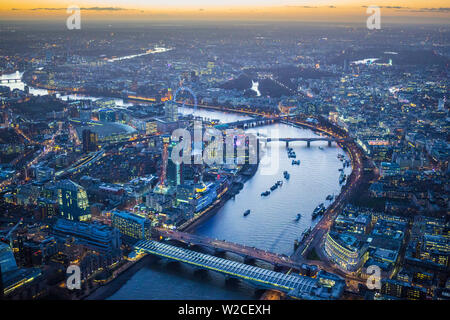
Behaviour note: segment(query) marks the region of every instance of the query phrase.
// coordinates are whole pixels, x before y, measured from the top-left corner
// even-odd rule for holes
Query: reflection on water
[[[216,273],[196,270],[190,266],[178,263],[159,260],[156,262],[151,262],[141,269],[135,274],[115,293],[108,298],[108,300],[163,300],[167,299],[176,300],[191,300],[240,299],[256,299],[255,290],[248,284],[238,281],[227,282],[224,276]]]
[[[294,239],[299,238],[302,232],[314,223],[311,219],[311,213],[319,203],[330,204],[325,199],[328,194],[338,195],[340,188],[338,181],[342,162],[337,159],[337,155],[344,152],[337,146],[328,147],[326,142],[312,142],[308,149],[305,142],[294,142],[290,144],[301,162],[300,166],[293,166],[287,155],[285,143],[273,142],[268,144],[268,152],[264,157],[273,157],[270,162],[274,164],[278,160],[275,173],[268,175],[261,175],[263,168],[260,166],[255,176],[246,183],[244,188],[234,199],[230,200],[213,216],[194,230],[196,234],[235,242],[279,253],[290,255],[293,251]],[[173,263],[167,268],[160,264],[151,264],[140,270],[109,299],[256,299],[255,291],[253,287],[241,281],[230,284],[226,283],[223,276],[209,272],[196,274],[190,266]],[[315,137],[315,133],[309,130],[294,128],[281,123],[249,130],[249,132],[259,132],[269,136],[276,134],[280,137]],[[195,115],[210,119],[219,119],[223,122],[236,121],[245,118],[239,115],[206,110],[196,110]],[[274,184],[278,180],[284,180],[283,185],[266,198],[262,198],[260,194]],[[180,113],[192,114],[194,110],[187,108],[181,108]],[[283,170],[290,172],[290,178],[287,182],[283,177]],[[251,208],[251,214],[245,217],[242,212]],[[296,222],[295,218],[298,213],[302,214],[300,221]],[[351,168],[346,168],[346,174],[350,173]],[[264,158],[260,161],[268,161]]]
[[[233,199],[229,201],[213,217],[197,228],[196,233],[210,237],[236,242],[270,251],[289,255],[293,253],[294,240],[300,237],[301,233],[312,225],[311,214],[315,207],[321,203],[330,204],[325,199],[328,194],[338,195],[340,188],[338,181],[340,173],[337,169],[342,168],[342,162],[337,159],[337,155],[343,151],[337,146],[328,147],[326,142],[312,142],[310,148],[306,148],[306,142],[296,142],[290,143],[290,147],[295,151],[297,159],[301,161],[300,166],[292,165],[292,159],[288,157],[285,142],[272,142],[268,144],[269,152],[260,160],[272,164],[275,169],[273,174],[263,174],[261,165],[255,176],[247,182],[243,190]],[[311,130],[299,129],[283,124],[276,124],[257,129],[248,130],[254,132],[262,132],[271,137],[275,133],[280,137],[312,137],[316,136]],[[283,185],[274,191],[267,197],[261,197],[261,193],[269,189],[278,180],[283,180]],[[285,180],[282,174],[286,169],[290,174],[290,180]],[[251,209],[251,214],[245,217],[242,212]],[[299,222],[294,220],[299,212],[302,216]],[[351,170],[347,168],[346,174]]]
[[[315,207],[322,202],[329,205],[325,199],[328,194],[336,195],[341,191],[338,181],[342,162],[337,159],[338,153],[343,153],[338,146],[327,147],[327,142],[312,142],[310,148],[306,148],[306,142],[294,142],[290,144],[301,162],[300,166],[291,165],[292,159],[288,158],[285,144],[281,142],[272,142],[267,144],[267,151],[260,162],[272,164],[274,171],[270,174],[264,174],[266,168],[261,165],[255,176],[246,183],[243,189],[234,199],[230,200],[213,216],[195,229],[196,234],[257,247],[265,250],[290,255],[293,251],[294,240],[299,238],[302,232],[315,223],[311,221],[311,214]],[[149,263],[135,274],[115,293],[108,299],[250,299],[257,298],[252,287],[242,282],[227,283],[221,275],[208,272],[196,272],[189,266],[158,261]],[[269,137],[313,137],[317,135],[309,130],[296,128],[283,124],[275,124],[270,126],[249,129],[248,132],[259,133]],[[200,109],[195,111],[191,108],[179,108],[181,114],[191,114],[207,119],[218,119],[224,123],[251,118],[243,115]],[[261,193],[269,189],[278,180],[283,180],[283,185],[274,191],[267,197],[261,197]],[[23,89],[25,85],[21,82],[5,84],[11,88]],[[47,94],[46,90],[30,89],[31,94]],[[290,178],[287,182],[282,176],[286,169],[290,174]],[[245,217],[242,212],[251,209],[251,214]],[[294,220],[299,212],[302,216],[299,222]],[[19,73],[5,76],[13,78],[23,74]],[[70,95],[61,97],[75,99],[80,97]],[[118,104],[126,106],[121,99],[116,99]],[[345,171],[348,175],[351,169],[346,167]],[[99,99],[92,97],[83,97],[91,99]]]

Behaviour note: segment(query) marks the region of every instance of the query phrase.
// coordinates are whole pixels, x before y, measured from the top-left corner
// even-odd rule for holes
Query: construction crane
[[[6,236],[1,239],[3,242],[8,243],[11,245],[12,241],[12,235],[14,232],[22,222],[23,220],[23,218],[21,218],[17,224],[13,227],[10,230],[6,235]],[[9,243],[8,241],[9,238]]]

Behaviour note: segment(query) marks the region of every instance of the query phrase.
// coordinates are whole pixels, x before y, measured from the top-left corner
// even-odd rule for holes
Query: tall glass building
[[[83,187],[70,180],[63,180],[57,184],[57,197],[61,216],[69,220],[80,221],[85,221],[90,219],[91,217],[87,194]]]
[[[174,122],[178,121],[178,106],[175,102],[171,101],[166,101],[165,104],[164,108],[165,112],[165,116],[169,122],[170,121]]]
[[[0,261],[1,269],[2,273],[6,273],[10,271],[16,270],[18,268],[16,262],[14,255],[9,245],[5,244],[7,243],[0,242]]]

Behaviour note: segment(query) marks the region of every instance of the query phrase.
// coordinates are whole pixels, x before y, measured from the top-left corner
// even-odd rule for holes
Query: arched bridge
[[[312,300],[333,299],[338,299],[342,294],[345,285],[345,281],[334,275],[325,272],[321,273],[315,278],[308,277],[294,274],[286,274],[265,269],[205,254],[182,248],[151,240],[140,240],[134,247],[138,253],[146,253],[189,264],[199,268],[218,272],[228,277],[238,278],[251,283],[261,288],[268,289],[275,289],[286,293],[290,296],[295,298]],[[331,289],[321,284],[328,282],[322,280],[334,280],[336,284]]]
[[[284,255],[281,255],[263,250],[227,241],[214,239],[183,232],[158,228],[154,228],[160,236],[183,242],[190,245],[196,245],[213,249],[220,252],[230,252],[242,256],[246,260],[259,260],[267,262],[277,267],[282,267],[293,268],[299,270],[301,269],[301,264],[293,261],[288,257]]]
[[[329,146],[331,146],[332,142],[343,142],[348,140],[346,139],[340,139],[329,137],[313,137],[309,138],[268,138],[265,140],[266,142],[279,141],[283,141],[285,142],[287,147],[288,147],[290,142],[299,141],[306,141],[307,143],[307,147],[310,147],[311,142],[316,141],[327,141]]]
[[[215,128],[221,130],[235,128],[247,129],[252,127],[256,127],[271,124],[277,122],[281,119],[278,118],[260,117],[256,117],[249,119],[245,120],[241,120],[233,122],[225,123],[216,125]]]
[[[21,79],[20,78],[12,79],[12,78],[10,79],[6,78],[4,79],[0,78],[0,83],[17,83],[21,81]]]

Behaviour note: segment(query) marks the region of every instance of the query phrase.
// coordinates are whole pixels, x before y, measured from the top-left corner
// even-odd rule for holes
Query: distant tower
[[[89,152],[96,151],[97,149],[97,140],[98,142],[97,134],[87,129],[83,129],[82,134],[83,152],[87,153]]]
[[[439,99],[438,106],[438,111],[444,111],[445,104],[446,100],[446,97],[442,98],[444,99]]]
[[[4,127],[7,128],[9,126],[8,113],[9,112],[5,111],[3,113]]]
[[[163,137],[163,146],[162,161],[162,165],[160,179],[160,186],[163,187],[165,186],[166,180],[167,169],[168,155],[168,146],[170,141],[170,137]]]
[[[133,81],[131,87],[132,91],[136,92],[137,94],[138,88],[138,83],[136,79],[134,80]]]
[[[173,141],[168,147],[168,156],[166,172],[166,183],[171,186],[175,186],[179,185],[183,183],[183,178],[182,167],[179,163],[175,163],[172,159],[172,155],[173,147],[177,145]]]
[[[178,106],[174,101],[170,100],[165,102],[165,107],[164,105],[165,112],[165,116],[169,121],[173,121],[174,122],[178,121]]]
[[[344,73],[347,73],[349,70],[349,66],[348,61],[346,58],[344,61]]]

